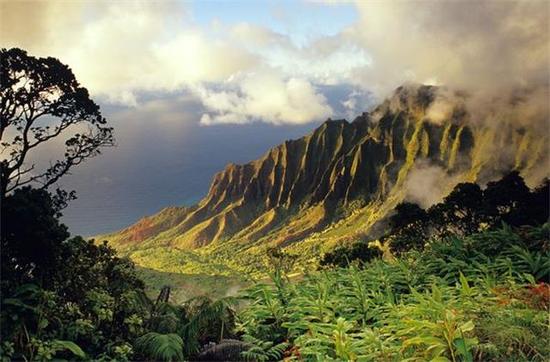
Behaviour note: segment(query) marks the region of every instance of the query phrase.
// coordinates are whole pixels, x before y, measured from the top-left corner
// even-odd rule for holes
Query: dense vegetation
[[[79,237],[70,237],[67,227],[60,222],[61,212],[76,194],[58,189],[53,194],[46,190],[76,166],[101,153],[100,149],[114,144],[112,130],[85,88],[81,86],[68,66],[53,58],[38,58],[28,55],[23,49],[0,49],[0,133],[3,158],[0,163],[1,245],[0,319],[1,323],[0,357],[4,360],[41,360],[64,359],[125,360],[129,359],[150,360],[182,359],[184,355],[182,334],[185,338],[185,355],[193,354],[202,342],[231,336],[234,314],[230,306],[231,299],[223,299],[213,302],[207,298],[189,301],[185,307],[167,305],[169,290],[165,288],[154,304],[146,295],[144,284],[137,276],[133,263],[127,259],[118,257],[115,250],[103,243],[98,244]],[[56,139],[61,140],[65,147],[62,159],[50,162],[49,166],[35,164],[33,156],[42,145]]]
[[[275,277],[275,283],[257,285],[245,292],[251,303],[240,315],[239,328],[260,347],[265,343],[284,343],[285,349],[276,357],[310,361],[344,360],[380,361],[466,361],[509,360],[540,361],[546,360],[550,354],[548,335],[548,304],[550,300],[550,290],[543,280],[547,280],[550,267],[548,236],[549,225],[513,229],[506,226],[499,229],[461,237],[454,236],[430,242],[423,251],[411,250],[390,262],[377,258],[361,266],[351,265],[345,268],[327,269],[306,275],[302,281],[290,284],[283,276]],[[271,360],[265,349],[247,352],[258,360]]]
[[[475,183],[460,183],[440,202],[425,210],[416,204],[408,202],[399,203],[387,221],[387,233],[377,240],[383,247],[379,248],[373,247],[367,242],[358,242],[351,245],[344,245],[324,255],[321,264],[343,266],[354,260],[366,261],[382,255],[383,250],[391,250],[391,254],[399,254],[412,249],[422,250],[430,239],[439,239],[451,236],[465,236],[486,230],[495,230],[504,224],[516,227],[528,225],[541,225],[549,219],[550,181],[547,179],[534,190],[530,190],[516,170],[495,181],[491,182],[483,189]],[[501,248],[496,243],[495,248]]]
[[[4,147],[14,147],[10,160],[2,161],[1,213],[0,350],[1,361],[90,360],[145,361],[225,360],[384,361],[474,361],[547,360],[550,356],[548,328],[550,253],[548,214],[549,181],[531,191],[516,171],[482,189],[474,183],[459,184],[442,202],[426,210],[409,203],[400,204],[388,222],[388,233],[379,240],[343,246],[323,257],[323,267],[290,280],[297,257],[276,248],[267,252],[269,282],[258,283],[244,291],[240,297],[196,297],[178,305],[170,303],[170,287],[162,287],[157,298],[151,301],[132,261],[119,256],[109,245],[71,236],[60,220],[61,212],[75,194],[59,190],[52,194],[46,188],[85,159],[97,155],[100,147],[112,144],[112,133],[85,89],[81,88],[68,68],[52,58],[35,59],[16,49],[2,52],[2,119],[23,133]],[[66,159],[57,162],[39,178],[22,179],[35,165],[24,166],[27,153],[37,145],[55,137],[70,125],[83,121],[95,126],[97,132],[68,139]],[[29,108],[43,101],[39,108],[62,121],[54,130],[32,126],[36,119]],[[38,90],[29,93],[26,87],[13,94],[12,90],[27,72]],[[56,101],[43,93],[54,94],[66,93]]]
[[[247,340],[255,341],[255,345],[273,347],[272,343],[284,347],[276,350],[277,358],[312,361],[342,360],[385,361],[462,361],[509,360],[546,361],[550,355],[547,318],[550,299],[550,248],[548,216],[549,188],[548,180],[531,192],[517,172],[513,172],[483,189],[472,183],[459,184],[443,201],[425,210],[414,204],[401,203],[388,221],[388,233],[376,242],[361,242],[339,248],[325,255],[321,262],[326,266],[318,271],[305,275],[302,281],[293,284],[280,271],[272,274],[273,283],[256,285],[245,293],[251,304],[240,314],[239,327]],[[272,359],[273,351],[256,348],[242,354],[260,360]],[[286,256],[279,255],[279,265],[284,265]]]
[[[104,244],[96,244],[78,237],[69,238],[66,226],[59,222],[60,212],[58,202],[46,191],[24,187],[5,198],[2,203],[2,250],[1,311],[2,341],[0,353],[3,359],[26,360],[77,359],[111,360],[143,359],[164,360],[182,360],[184,353],[184,335],[186,356],[194,354],[203,343],[233,336],[234,316],[231,298],[223,298],[214,302],[207,298],[197,298],[189,301],[183,306],[168,305],[169,290],[165,290],[154,303],[146,296],[143,283],[136,275],[134,264],[127,259],[117,257],[115,250]]]
[[[111,360],[276,360],[284,358],[295,360],[434,360],[438,361],[509,360],[544,360],[550,355],[547,318],[550,294],[547,282],[550,269],[549,224],[518,226],[482,224],[482,231],[457,233],[459,224],[448,222],[454,233],[438,234],[392,253],[390,236],[385,239],[388,245],[358,244],[353,246],[343,267],[329,264],[292,282],[288,276],[293,269],[294,257],[273,248],[268,256],[271,282],[257,284],[243,292],[240,300],[229,296],[214,301],[204,297],[193,298],[182,305],[169,304],[170,288],[164,288],[155,302],[148,298],[131,261],[117,256],[109,246],[69,236],[66,227],[59,222],[61,203],[46,191],[26,187],[17,190],[2,202],[2,296],[2,358],[19,360],[82,359]],[[391,222],[390,235],[404,234],[394,223],[404,214],[401,207]],[[546,185],[527,193],[529,200],[544,194]],[[521,202],[501,210],[502,215],[512,214]],[[407,222],[400,225],[404,228],[411,227]],[[336,254],[346,255],[341,248]],[[348,262],[355,254],[357,261]],[[407,234],[412,239],[419,235]]]

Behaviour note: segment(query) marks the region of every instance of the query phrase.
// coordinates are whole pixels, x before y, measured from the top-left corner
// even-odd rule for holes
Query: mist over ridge
[[[122,251],[128,251],[160,246],[185,250],[206,248],[207,253],[222,253],[237,248],[252,259],[268,247],[302,248],[306,245],[323,249],[347,240],[368,237],[371,228],[386,216],[402,199],[417,202],[426,207],[437,202],[459,182],[477,182],[482,184],[500,177],[511,169],[519,170],[530,185],[535,185],[548,175],[548,136],[541,132],[545,119],[530,112],[539,100],[536,92],[525,91],[482,102],[463,91],[456,91],[449,88],[414,84],[407,84],[396,89],[390,98],[350,122],[343,120],[328,120],[304,138],[286,141],[270,150],[262,157],[247,164],[230,164],[213,178],[207,196],[192,207],[168,208],[117,233],[102,236]],[[478,108],[485,103],[486,109]]]

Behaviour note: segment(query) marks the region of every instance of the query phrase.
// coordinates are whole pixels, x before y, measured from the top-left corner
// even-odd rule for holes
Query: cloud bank
[[[283,79],[279,76],[272,73],[255,73],[246,75],[237,80],[229,80],[223,90],[213,90],[205,87],[198,90],[204,105],[213,111],[202,116],[201,123],[206,125],[220,123],[247,123],[256,119],[266,119],[276,124],[285,123],[306,123],[311,120],[325,118],[333,112],[323,95],[319,93],[309,81],[298,78]]]
[[[543,1],[466,1],[384,2],[367,1],[358,3],[360,22],[345,35],[355,40],[370,52],[373,60],[372,67],[363,70],[357,74],[359,82],[367,84],[376,89],[384,90],[395,87],[406,80],[424,83],[434,83],[459,88],[496,90],[505,87],[531,86],[542,83],[548,84],[549,78],[550,30],[550,3]]]
[[[264,122],[277,123],[304,123],[326,119],[333,114],[333,110],[317,87],[322,83],[337,83],[345,79],[355,67],[362,66],[367,62],[364,52],[348,44],[319,42],[304,48],[294,44],[289,36],[278,33],[266,27],[243,22],[234,24],[214,19],[207,27],[198,25],[188,13],[185,3],[167,2],[66,2],[53,0],[48,2],[23,1],[1,3],[2,25],[0,34],[3,45],[23,47],[36,56],[56,56],[72,67],[77,77],[93,94],[113,103],[136,106],[141,92],[190,92],[202,101],[205,111],[201,119],[202,124]]]
[[[188,3],[181,2],[33,1],[0,2],[0,39],[3,45],[23,47],[33,54],[43,56],[52,55],[71,65],[78,78],[93,94],[113,103],[134,106],[140,101],[140,93],[189,92],[202,102],[204,109],[201,119],[202,124],[264,122],[276,123],[305,123],[335,116],[354,116],[370,106],[363,101],[371,90],[381,98],[406,81],[437,84],[489,94],[505,89],[549,86],[550,3],[542,1],[492,1],[488,2],[434,1],[417,2],[359,1],[355,4],[358,18],[329,36],[320,29],[314,34],[301,34],[307,40],[297,44],[293,36],[278,31],[268,22],[230,21],[221,14],[212,14],[209,23],[197,22]],[[351,90],[341,102],[346,112],[338,115],[334,103],[323,90],[328,86],[341,86]],[[441,102],[431,110],[434,120],[446,116],[445,102]],[[341,6],[337,4],[308,4],[308,6]],[[332,19],[324,19],[328,26]]]

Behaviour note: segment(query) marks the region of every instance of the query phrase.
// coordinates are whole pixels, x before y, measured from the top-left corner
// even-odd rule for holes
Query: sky
[[[34,56],[54,56],[70,66],[81,84],[87,88],[115,130],[117,145],[77,168],[60,182],[60,186],[77,191],[79,198],[66,209],[64,219],[73,233],[89,236],[119,229],[166,206],[194,204],[207,192],[212,175],[230,162],[241,163],[256,159],[269,149],[285,140],[302,136],[328,118],[352,119],[405,82],[442,84],[489,93],[519,86],[548,86],[550,2],[542,1],[370,1],[348,2],[326,1],[97,1],[88,0],[42,1],[0,0],[0,43],[6,47],[21,47]],[[56,156],[56,144],[51,144],[34,158],[45,163]]]

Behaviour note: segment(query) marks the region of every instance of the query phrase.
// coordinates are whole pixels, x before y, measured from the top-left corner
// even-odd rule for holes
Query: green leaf
[[[41,319],[38,325],[38,329],[40,330],[45,328],[49,325],[49,321],[46,319]]]
[[[150,332],[136,339],[135,344],[136,348],[149,357],[155,360],[164,361],[183,360],[183,340],[179,335],[171,333],[172,334],[162,334],[154,332]]]
[[[457,353],[463,356],[463,360],[467,362],[473,362],[473,357],[468,348],[466,341],[462,338],[452,341],[456,348],[457,352]]]
[[[446,357],[442,356],[438,356],[430,360],[430,362],[447,362],[451,361]]]
[[[71,341],[61,340],[53,340],[52,343],[53,348],[57,351],[61,351],[66,350],[70,351],[74,355],[81,358],[85,358],[86,356],[85,352],[81,349],[78,345]]]
[[[471,287],[470,287],[467,279],[462,272],[460,272],[459,277],[460,282],[462,287],[462,291],[465,295],[470,296],[472,293]]]
[[[475,326],[472,320],[469,321],[460,326],[460,329],[462,333],[471,331],[473,330]]]
[[[7,298],[3,300],[3,304],[6,305],[28,310],[33,312],[38,313],[38,309],[35,307],[25,303],[19,299],[15,298]]]

